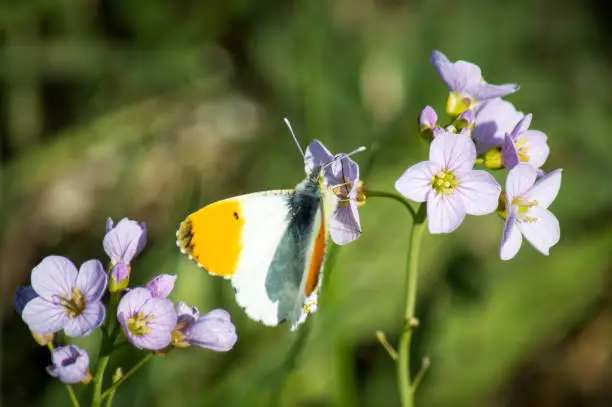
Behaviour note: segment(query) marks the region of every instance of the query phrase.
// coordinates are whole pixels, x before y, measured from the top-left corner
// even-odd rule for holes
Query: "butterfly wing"
[[[180,249],[211,274],[231,279],[236,292],[236,299],[250,318],[272,326],[289,319],[293,320],[296,308],[303,308],[303,296],[300,291],[304,284],[305,257],[308,250],[305,244],[311,240],[306,230],[316,214],[305,214],[296,203],[296,193],[292,190],[278,190],[235,197],[213,203],[189,215],[177,231],[177,243]]]

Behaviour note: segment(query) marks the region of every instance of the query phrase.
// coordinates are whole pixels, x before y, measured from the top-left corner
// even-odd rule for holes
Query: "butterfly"
[[[337,155],[326,164],[318,165],[307,165],[307,177],[293,189],[276,190],[252,193],[229,198],[212,203],[189,215],[181,224],[177,232],[177,244],[182,251],[210,274],[230,279],[235,291],[236,300],[250,318],[269,326],[275,326],[284,321],[289,321],[291,330],[295,330],[311,313],[316,311],[318,294],[322,280],[324,263],[329,242],[331,217],[339,203],[333,186],[327,185],[325,174],[333,163],[365,149],[361,147],[352,153]],[[284,119],[307,164],[310,157],[304,154],[287,119]],[[316,139],[311,145],[322,146]]]

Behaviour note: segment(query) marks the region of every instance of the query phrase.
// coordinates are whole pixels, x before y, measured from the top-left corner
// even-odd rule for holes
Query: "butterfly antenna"
[[[285,117],[283,120],[289,129],[292,136],[302,156],[304,157],[304,152],[296,136],[288,119]]]
[[[324,169],[330,166],[337,160],[347,158],[355,154],[366,150],[366,146],[360,146],[360,147],[347,154],[339,154],[335,157],[330,162],[323,166],[323,170]]]

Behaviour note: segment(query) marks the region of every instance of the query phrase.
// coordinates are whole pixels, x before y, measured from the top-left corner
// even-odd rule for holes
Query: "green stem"
[[[91,407],[100,407],[102,399],[101,395],[104,375],[105,370],[110,358],[110,354],[105,354],[99,357],[95,378],[93,378],[94,388]]]
[[[104,373],[110,359],[110,356],[114,349],[114,344],[120,330],[117,322],[116,310],[120,299],[120,293],[113,292],[110,297],[107,324],[106,329],[103,333],[102,339],[98,356],[98,362],[95,375],[93,379],[94,388],[92,396],[92,400],[91,407],[100,407],[103,399],[102,396],[102,390],[104,379]]]
[[[408,200],[397,194],[382,191],[378,191],[367,189],[365,193],[367,198],[374,197],[380,197],[389,198],[394,200],[400,203],[405,206],[405,207],[409,212],[413,220],[415,220],[417,215],[415,211]]]
[[[398,352],[397,377],[401,400],[402,407],[414,407],[414,393],[415,389],[414,385],[411,381],[409,368],[410,364],[410,346],[412,330],[416,325],[415,316],[415,310],[417,287],[417,270],[420,245],[422,233],[425,227],[426,213],[426,205],[422,203],[415,217],[410,237],[409,250],[409,257],[407,270],[406,303],[403,326]]]
[[[123,376],[118,381],[114,383],[107,389],[102,393],[100,399],[102,400],[112,395],[122,383],[130,377],[141,367],[147,362],[154,356],[154,352],[150,352],[145,356],[134,366]]]
[[[67,384],[65,386],[67,390],[70,399],[74,407],[80,407],[78,400],[71,385]],[[48,350],[52,353],[54,349],[54,346],[51,340],[47,344]]]

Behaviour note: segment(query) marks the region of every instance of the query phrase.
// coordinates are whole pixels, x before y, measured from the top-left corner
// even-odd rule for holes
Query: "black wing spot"
[[[233,215],[236,220],[239,220],[240,218],[238,213],[237,212],[233,212]]]

